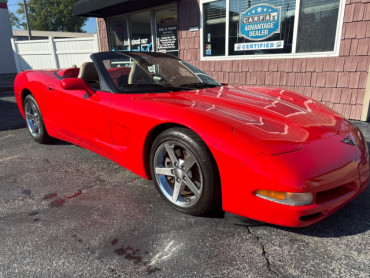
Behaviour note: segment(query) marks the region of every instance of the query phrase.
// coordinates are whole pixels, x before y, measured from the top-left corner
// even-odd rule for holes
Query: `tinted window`
[[[220,56],[225,55],[225,42],[226,18],[226,0],[221,0],[223,1],[219,1],[203,4],[204,20],[204,31],[203,36],[204,48],[203,50],[204,56]]]
[[[337,25],[340,0],[318,0],[314,1],[310,0],[302,0],[301,2],[298,33],[297,44],[297,52],[314,52],[333,51],[334,49],[335,40]]]

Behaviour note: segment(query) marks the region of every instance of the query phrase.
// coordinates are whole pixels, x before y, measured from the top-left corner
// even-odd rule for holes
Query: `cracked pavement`
[[[262,256],[265,258],[266,262],[266,266],[269,271],[277,277],[281,275],[274,269],[274,268],[271,264],[271,263],[269,259],[266,255],[266,251],[265,248],[258,235],[253,234],[250,227],[248,226],[246,226],[247,229],[250,234],[254,236],[260,245],[262,250]]]
[[[100,156],[71,144],[59,141],[49,145],[39,145],[32,140],[18,111],[11,92],[0,92],[0,277],[202,277],[369,277],[370,269],[370,193],[369,189],[349,204],[330,217],[313,226],[297,229],[274,226],[221,212],[216,212],[205,217],[195,217],[182,214],[170,208],[161,198],[152,184],[110,161]],[[365,134],[370,143],[370,125],[366,123],[356,123]]]

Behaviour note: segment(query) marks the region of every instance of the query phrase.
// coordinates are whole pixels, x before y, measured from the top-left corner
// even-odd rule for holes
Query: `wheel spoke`
[[[155,172],[157,175],[172,176],[172,177],[175,176],[173,173],[174,168],[157,167],[156,167]]]
[[[165,145],[165,148],[168,154],[173,165],[176,163],[178,163],[178,160],[173,150],[167,142]]]
[[[35,113],[33,114],[37,114],[37,110],[35,105],[32,103],[31,104],[31,110]]]
[[[192,192],[196,197],[199,197],[200,194],[197,187],[195,185],[191,180],[190,178],[186,178],[188,179],[184,180],[184,182],[186,185]]]
[[[38,128],[38,127],[34,122],[32,129],[32,133],[36,133],[36,131]]]
[[[26,112],[26,116],[31,119],[34,120],[34,115],[30,113]]]
[[[181,182],[177,182],[176,180],[174,187],[172,198],[173,201],[176,202],[179,196],[180,191],[181,187]]]
[[[196,160],[194,156],[192,154],[183,164],[182,166],[184,167],[184,171],[187,172],[189,171],[196,162]]]

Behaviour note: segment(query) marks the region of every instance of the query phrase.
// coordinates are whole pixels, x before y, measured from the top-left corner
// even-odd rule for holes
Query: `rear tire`
[[[49,136],[46,130],[42,116],[38,105],[36,101],[32,95],[28,95],[25,97],[24,104],[24,110],[26,121],[27,126],[29,131],[31,135],[35,141],[41,144],[45,144],[51,141],[52,138]]]
[[[200,137],[189,129],[183,128],[172,128],[162,132],[154,141],[150,153],[150,166],[153,182],[163,198],[177,210],[187,214],[196,215],[201,215],[208,212],[220,204],[221,196],[220,180],[216,164],[210,151],[206,145]]]

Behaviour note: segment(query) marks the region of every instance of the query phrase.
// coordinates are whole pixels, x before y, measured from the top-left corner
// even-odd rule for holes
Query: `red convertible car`
[[[15,95],[20,111],[25,118],[32,137],[39,143],[46,143],[52,138],[58,138],[86,148],[112,160],[146,179],[153,179],[155,185],[166,201],[179,211],[194,215],[201,215],[222,204],[223,210],[253,219],[285,226],[300,227],[318,222],[349,202],[366,189],[369,181],[369,153],[364,137],[354,125],[327,107],[307,97],[287,90],[230,86],[219,83],[195,67],[173,56],[160,53],[122,52],[103,52],[91,55],[93,62],[84,63],[80,68],[44,71],[36,70],[26,71],[18,74],[15,81]]]

